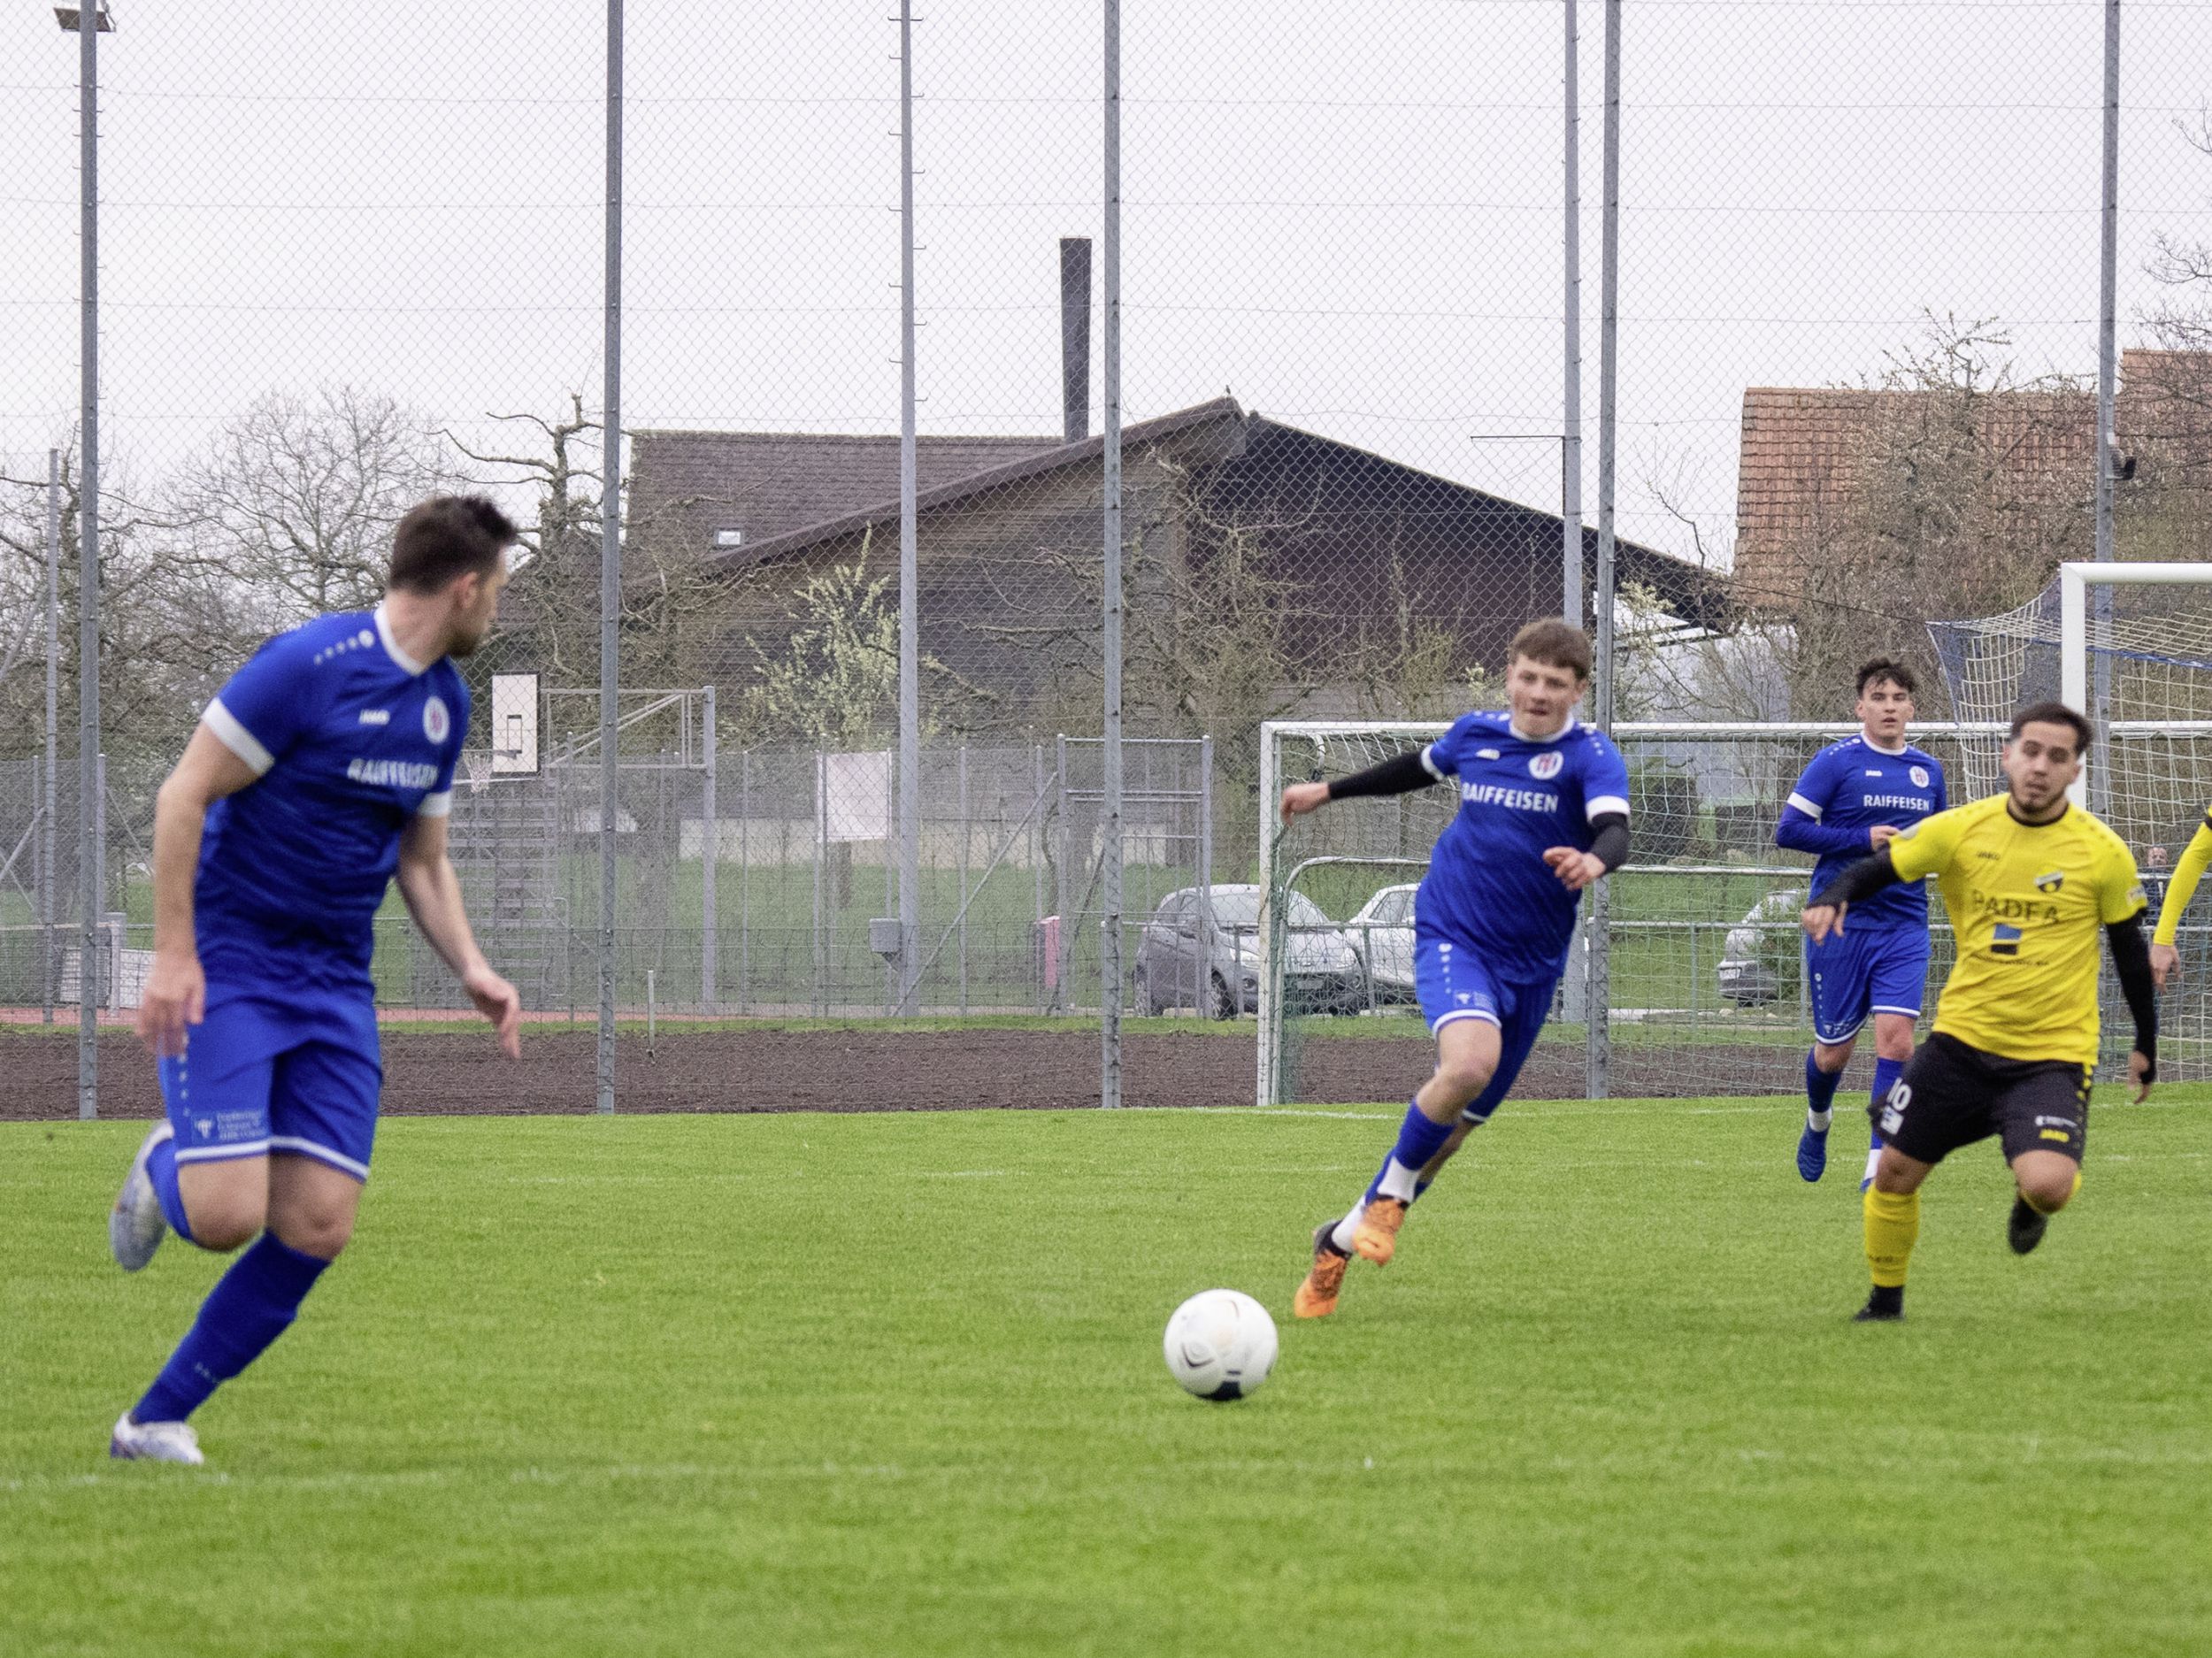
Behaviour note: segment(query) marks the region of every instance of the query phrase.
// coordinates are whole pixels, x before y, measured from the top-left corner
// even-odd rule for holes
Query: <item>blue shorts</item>
[[[1484,1123],[1507,1095],[1525,1062],[1549,1013],[1558,982],[1556,976],[1528,982],[1508,980],[1494,975],[1476,950],[1417,923],[1415,954],[1416,988],[1420,1007],[1432,1033],[1460,1019],[1479,1019],[1499,1027],[1502,1048],[1497,1067],[1484,1092],[1461,1113],[1464,1121]]]
[[[184,1055],[159,1062],[159,1078],[180,1164],[289,1154],[311,1157],[365,1182],[368,1177],[382,1075],[373,1006],[297,1008],[259,997],[234,995],[210,1004],[204,1023],[189,1028]]]
[[[1845,931],[1816,946],[1809,938],[1804,943],[1804,958],[1816,1040],[1829,1046],[1850,1040],[1871,1013],[1893,1013],[1916,1019],[1921,1013],[1931,956],[1930,933],[1923,927],[1907,927],[1853,931],[1847,918]]]

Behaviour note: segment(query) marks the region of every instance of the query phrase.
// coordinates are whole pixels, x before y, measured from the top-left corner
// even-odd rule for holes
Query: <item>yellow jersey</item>
[[[2097,994],[2101,929],[2141,911],[2146,902],[2132,854],[2115,831],[2077,805],[2047,825],[2023,825],[2008,811],[2008,796],[2001,794],[1926,817],[1888,842],[1893,868],[1905,881],[1934,876],[1954,928],[1957,958],[1943,989],[1933,1029],[1978,1049],[2008,1058],[2095,1063],[2100,1032]]]

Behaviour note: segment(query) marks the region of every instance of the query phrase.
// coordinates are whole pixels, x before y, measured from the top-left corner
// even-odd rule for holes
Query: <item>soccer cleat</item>
[[[1294,1316],[1302,1319],[1324,1317],[1334,1312],[1350,1255],[1336,1248],[1332,1235],[1337,1222],[1328,1220],[1317,1228],[1313,1239],[1313,1260],[1309,1274],[1298,1287],[1294,1299]]]
[[[111,1435],[110,1455],[114,1460],[150,1460],[202,1467],[205,1459],[197,1443],[196,1431],[186,1422],[135,1423],[127,1411],[118,1421]]]
[[[1854,1322],[1898,1322],[1903,1319],[1902,1286],[1888,1287],[1877,1286],[1873,1288],[1866,1303],[1854,1316]]]
[[[1809,1183],[1819,1181],[1824,1172],[1828,1134],[1826,1130],[1816,1130],[1808,1123],[1801,1131],[1796,1154],[1797,1170],[1803,1180]]]
[[[126,1271],[135,1273],[150,1263],[168,1229],[146,1165],[153,1149],[174,1135],[172,1125],[165,1117],[148,1132],[136,1154],[110,1214],[109,1224],[111,1250],[118,1264]]]
[[[2042,1240],[2048,1225],[2048,1217],[2031,1206],[2024,1197],[2016,1196],[2008,1220],[2007,1232],[2008,1242],[2015,1254],[2024,1255],[2033,1251]]]
[[[1354,1232],[1354,1249],[1361,1257],[1378,1266],[1386,1265],[1394,1256],[1396,1239],[1409,1209],[1406,1201],[1380,1195],[1364,1206]]]

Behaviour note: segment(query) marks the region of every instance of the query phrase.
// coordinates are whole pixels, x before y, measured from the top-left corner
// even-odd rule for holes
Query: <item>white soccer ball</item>
[[[1194,1395],[1216,1402],[1247,1397],[1264,1382],[1278,1355],[1278,1334],[1267,1310],[1250,1295],[1231,1289],[1211,1289],[1192,1296],[1175,1309],[1165,1327],[1164,1347],[1167,1366],[1179,1386]]]

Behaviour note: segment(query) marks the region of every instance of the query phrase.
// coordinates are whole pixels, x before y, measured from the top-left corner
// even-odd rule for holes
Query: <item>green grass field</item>
[[[361,1232],[289,1336],[198,1418],[214,1473],[107,1462],[106,1427],[157,1366],[219,1267],[173,1243],[136,1279],[107,1263],[101,1217],[138,1126],[0,1125],[0,1651],[12,1654],[2200,1654],[2212,1648],[2212,1171],[2200,1088],[2135,1108],[2100,1100],[2084,1196],[2027,1262],[2003,1247],[2004,1175],[1991,1147],[1967,1153],[1931,1183],[1907,1325],[1863,1329],[1846,1321],[1864,1291],[1851,1163],[1809,1190],[1789,1167],[1795,1106],[1749,1101],[1513,1106],[1416,1214],[1387,1272],[1356,1265],[1337,1318],[1302,1327],[1286,1315],[1310,1225],[1349,1201],[1393,1127],[1394,1111],[405,1120],[387,1123]],[[1279,1368],[1256,1399],[1214,1407],[1175,1390],[1158,1351],[1163,1319],[1182,1295],[1218,1283],[1253,1290],[1283,1321]]]

